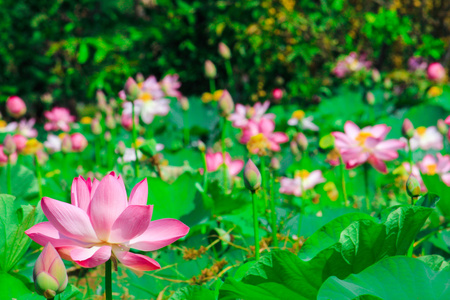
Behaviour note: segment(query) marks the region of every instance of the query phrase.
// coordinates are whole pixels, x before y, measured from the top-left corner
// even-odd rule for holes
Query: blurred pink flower
[[[181,87],[181,83],[178,81],[179,77],[177,73],[173,75],[167,75],[160,81],[160,85],[165,94],[166,95],[170,97],[175,97],[178,99],[182,97],[181,91],[177,90]]]
[[[170,100],[166,99],[159,99],[157,100],[152,100],[146,101],[138,100],[134,101],[135,107],[135,116],[140,116],[142,120],[146,124],[151,124],[155,116],[163,116],[167,115],[170,110]],[[132,110],[132,102],[125,102],[123,105],[123,115],[128,115],[131,120]]]
[[[424,71],[427,69],[428,65],[427,63],[422,57],[418,56],[413,56],[408,59],[408,66],[410,71],[413,72],[418,70],[423,71]]]
[[[214,172],[218,170],[223,164],[223,157],[221,152],[217,152],[215,153],[207,153],[206,155],[206,159],[207,171],[210,172]],[[231,158],[229,153],[225,153],[225,164],[230,174],[230,175],[235,176],[240,173],[244,165],[244,161],[239,159],[233,160]]]
[[[42,246],[50,242],[64,259],[71,260],[83,267],[90,268],[103,264],[110,259],[112,255],[127,267],[137,270],[145,271],[159,269],[160,265],[154,260],[144,255],[129,252],[131,247],[143,251],[153,251],[164,247],[185,236],[190,228],[176,219],[161,219],[150,222],[154,205],[147,205],[148,187],[146,178],[134,187],[128,201],[123,179],[112,172],[103,178],[101,182],[80,177],[74,179],[71,192],[71,204],[45,197],[40,201],[43,211],[49,221],[37,224],[25,232],[31,239]]]
[[[3,151],[4,146],[0,144],[0,166],[4,166],[7,165],[8,161],[8,157]],[[11,164],[15,164],[17,161],[17,156],[18,158],[17,152],[14,153],[10,155],[10,160]]]
[[[445,119],[445,123],[448,125],[450,125],[450,115]]]
[[[426,155],[421,162],[418,163],[420,170],[423,174],[431,175],[431,176],[436,174],[439,175],[443,182],[448,186],[450,186],[450,155],[444,155],[444,156],[439,153],[436,154],[437,160],[433,155],[429,154]]]
[[[340,152],[347,169],[354,168],[366,162],[370,163],[374,168],[383,173],[387,173],[387,169],[384,161],[388,161],[396,159],[398,156],[397,150],[404,148],[407,145],[401,141],[393,139],[388,140],[384,140],[391,128],[384,124],[366,127],[361,129],[354,123],[350,121],[347,121],[344,126],[344,133],[340,132],[332,132],[332,134],[335,138],[335,146]]]
[[[413,151],[419,148],[423,150],[427,150],[431,149],[442,150],[443,148],[443,136],[435,126],[426,127],[422,126],[415,129],[414,134],[410,141],[411,147]]]
[[[313,189],[317,184],[325,182],[325,180],[320,170],[316,170],[311,172],[311,173],[305,170],[300,170],[302,171],[297,171],[293,179],[285,177],[280,178],[280,187],[279,192],[283,194],[294,195],[298,197],[302,196],[304,190]]]
[[[164,93],[155,76],[154,77],[153,75],[148,77],[145,81],[137,83],[139,90],[139,94],[136,100],[140,100],[144,101],[155,100],[160,99],[164,97]],[[119,92],[119,97],[123,100],[127,100],[126,98],[125,91],[123,90]]]
[[[13,137],[14,142],[16,145],[17,152],[19,152],[20,153],[25,147],[28,139],[24,136],[19,134],[15,134]]]
[[[22,116],[26,113],[27,108],[25,103],[20,97],[16,96],[9,96],[6,102],[6,108],[8,113],[12,116],[16,118],[18,118]]]
[[[359,55],[355,52],[352,52],[343,59],[338,62],[332,72],[337,78],[342,78],[351,73],[364,69],[369,69],[373,63],[366,60],[366,55],[364,54]]]
[[[61,138],[53,134],[49,134],[47,137],[47,139],[44,143],[44,145],[47,150],[50,154],[61,151],[62,143],[62,142]]]
[[[17,132],[22,135],[28,138],[33,138],[37,137],[38,133],[36,129],[34,127],[35,123],[35,119],[33,118],[32,118],[28,120],[28,121],[24,119],[21,120],[16,129]]]
[[[279,88],[276,88],[272,90],[272,96],[275,101],[281,100],[283,96],[283,90]]]
[[[436,62],[435,63],[431,63],[428,67],[427,71],[428,79],[439,82],[443,81],[446,77],[446,71],[445,69],[440,63]]]
[[[88,143],[88,142],[84,135],[80,133],[75,133],[71,135],[72,150],[75,152],[81,152],[87,147]]]
[[[44,116],[47,118],[48,122],[44,125],[44,129],[48,131],[55,131],[59,130],[66,131],[66,132],[70,130],[70,124],[75,121],[75,117],[71,115],[69,110],[67,108],[59,107],[55,107],[50,111],[48,111],[44,112]]]
[[[235,108],[235,112],[228,117],[228,120],[232,122],[233,127],[239,128],[243,128],[247,126],[250,121],[256,123],[263,119],[271,120],[275,118],[275,115],[271,113],[266,114],[267,109],[268,109],[271,102],[267,101],[262,104],[260,102],[256,103],[253,107],[249,106],[245,106],[241,104],[236,104]]]
[[[245,128],[242,129],[242,135],[239,141],[243,144],[247,144],[250,151],[254,154],[258,153],[263,148],[273,151],[277,152],[281,150],[281,148],[279,144],[283,143],[288,142],[289,139],[285,133],[281,132],[274,132],[275,128],[275,122],[269,119],[261,118],[259,122],[250,121]],[[251,141],[252,137],[258,136],[259,137],[253,140],[255,141]],[[252,145],[248,145],[250,141]]]

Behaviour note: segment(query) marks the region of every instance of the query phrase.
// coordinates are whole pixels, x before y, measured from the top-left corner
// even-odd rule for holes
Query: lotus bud
[[[293,139],[290,143],[290,149],[293,155],[297,157],[299,155],[301,155],[300,150],[296,141],[294,140]]]
[[[414,131],[415,131],[414,127],[412,123],[409,119],[405,119],[402,126],[402,134],[405,138],[410,139],[414,136]]]
[[[377,83],[380,82],[381,78],[380,72],[376,69],[373,69],[372,72],[372,80]]]
[[[221,42],[220,42],[218,46],[218,49],[219,53],[224,59],[229,60],[231,57],[231,52],[229,48],[225,43]]]
[[[63,153],[67,153],[71,152],[72,148],[72,143],[71,136],[69,134],[65,134],[62,140],[61,149],[61,150]]]
[[[448,127],[445,121],[441,119],[439,119],[437,123],[437,127],[439,132],[443,135],[445,136],[446,135],[448,131]]]
[[[367,104],[371,105],[371,106],[375,104],[375,97],[373,93],[369,91],[369,92],[366,93],[366,98]]]
[[[273,157],[271,158],[270,167],[274,170],[278,170],[282,167],[281,166],[279,159],[275,157]]]
[[[75,152],[81,152],[87,147],[88,143],[88,142],[84,135],[80,133],[75,133],[71,135],[72,150]]]
[[[105,141],[110,142],[112,138],[111,132],[107,131],[106,133],[105,131],[104,137]]]
[[[135,80],[133,78],[129,77],[126,82],[124,87],[124,91],[126,96],[126,100],[130,101],[134,101],[135,100],[139,97],[140,91],[139,87]]]
[[[432,63],[428,66],[427,73],[428,79],[434,81],[438,82],[442,82],[445,79],[446,75],[446,71],[444,67],[439,63],[435,62],[436,63]]]
[[[121,123],[125,130],[130,131],[132,130],[133,126],[133,124],[132,115],[122,114],[121,121]],[[135,116],[135,120],[134,121],[137,126],[138,123],[138,116]]]
[[[102,128],[99,119],[95,118],[93,120],[92,118],[91,127],[92,132],[94,135],[98,135],[102,133]]]
[[[275,101],[278,101],[282,99],[283,95],[283,90],[279,88],[276,88],[272,90],[272,96]]]
[[[306,137],[303,133],[299,132],[294,138],[295,141],[298,145],[302,151],[303,152],[307,149],[308,145],[308,141]]]
[[[97,102],[99,109],[103,111],[105,110],[107,106],[107,102],[106,97],[103,91],[101,90],[97,90],[96,95]]]
[[[252,192],[254,192],[259,188],[261,187],[262,177],[260,172],[256,166],[251,159],[249,159],[244,169],[244,183],[246,188]]]
[[[42,102],[48,104],[52,104],[53,102],[53,96],[49,93],[44,93],[40,98]]]
[[[26,144],[28,140],[25,136],[19,134],[15,134],[13,137],[13,139],[16,145],[16,148],[17,152],[21,152],[26,146]]]
[[[138,73],[136,76],[136,80],[139,84],[140,83],[145,81],[145,78],[142,73]]]
[[[123,141],[119,141],[117,145],[116,152],[121,156],[123,156],[125,153],[126,147]]]
[[[182,110],[187,111],[188,111],[190,106],[189,107],[189,102],[187,97],[183,97],[179,100]]]
[[[392,80],[390,78],[386,78],[384,81],[384,83],[383,83],[385,88],[387,89],[391,89],[393,86]]]
[[[20,97],[16,96],[12,96],[7,99],[6,104],[6,108],[8,113],[12,116],[16,118],[18,118],[22,116],[26,113],[27,108],[24,102]]]
[[[412,198],[413,199],[415,199],[419,197],[421,192],[421,189],[419,181],[411,174],[408,179],[406,183],[406,189],[408,196]]]
[[[116,128],[116,122],[114,116],[112,114],[108,114],[106,117],[105,122],[106,127],[111,130]]]
[[[198,148],[203,154],[206,150],[206,147],[204,143],[200,140],[198,142]]]
[[[60,256],[51,243],[47,243],[37,260],[33,270],[33,278],[36,292],[48,299],[53,299],[58,294],[64,291],[68,283],[68,279],[65,266]]]
[[[218,105],[222,116],[226,117],[230,115],[234,110],[234,104],[233,100],[231,96],[227,90],[223,90],[222,93],[222,94],[218,101]]]
[[[48,162],[49,157],[47,153],[41,149],[36,152],[36,157],[38,161],[39,164],[42,165],[46,164],[47,160]]]
[[[3,151],[5,155],[9,156],[16,152],[17,149],[16,144],[12,136],[11,135],[7,135],[4,140],[4,144]]]
[[[214,79],[216,77],[217,73],[216,67],[215,66],[212,61],[206,59],[204,67],[205,69],[205,76],[210,79]]]

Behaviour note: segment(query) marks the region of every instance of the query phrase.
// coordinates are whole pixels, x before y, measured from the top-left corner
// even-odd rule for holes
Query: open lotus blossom
[[[277,152],[281,150],[280,144],[283,143],[288,142],[289,139],[285,133],[281,132],[274,132],[275,128],[275,122],[269,119],[263,118],[257,123],[250,121],[246,127],[242,129],[242,135],[239,141],[243,144],[246,144],[249,151],[254,154],[263,155],[268,151],[272,151]]]
[[[71,115],[69,110],[66,108],[59,107],[55,107],[50,111],[48,111],[44,112],[44,116],[46,117],[48,122],[44,125],[44,129],[48,131],[55,131],[59,130],[66,131],[66,132],[70,130],[70,124],[75,121],[75,117]]]
[[[340,132],[332,132],[332,134],[335,138],[335,146],[339,151],[345,164],[347,169],[354,168],[366,162],[370,163],[374,168],[383,173],[387,173],[387,169],[384,161],[389,161],[397,158],[398,156],[397,150],[404,148],[407,145],[401,141],[393,139],[388,140],[384,140],[391,128],[384,124],[381,124],[373,126],[368,126],[361,129],[354,123],[350,121],[347,121],[344,126],[344,133]]]
[[[431,176],[436,174],[439,175],[443,182],[448,186],[450,186],[450,155],[444,155],[444,156],[439,153],[437,153],[435,158],[433,155],[429,154],[426,155],[421,162],[418,163],[420,170],[423,174],[431,175]]]
[[[302,196],[303,192],[304,191],[312,189],[318,184],[325,182],[325,180],[320,170],[316,170],[311,172],[311,173],[305,170],[300,170],[295,173],[294,178],[281,177],[280,182],[280,187],[279,192],[283,194],[294,195],[298,197]]]
[[[365,69],[369,69],[372,64],[371,62],[366,60],[366,55],[362,54],[358,56],[357,52],[352,52],[343,59],[339,61],[335,67],[332,72],[336,77],[341,78],[345,77],[347,75],[360,70]]]
[[[223,164],[223,156],[221,152],[217,152],[215,153],[207,153],[206,156],[206,161],[207,171],[210,172],[214,172],[218,170]],[[233,160],[232,160],[230,155],[229,153],[225,153],[225,164],[230,175],[235,176],[239,174],[242,169],[244,165],[244,161],[239,159]]]
[[[166,96],[172,97],[181,98],[182,96],[181,92],[178,90],[181,86],[181,84],[178,80],[179,78],[180,77],[176,74],[172,75],[166,75],[159,83]]]
[[[427,127],[422,126],[415,129],[414,134],[410,141],[411,148],[413,151],[419,148],[423,150],[435,149],[436,150],[443,150],[443,138],[442,134],[438,131],[437,127],[433,126]]]
[[[145,124],[149,124],[153,122],[153,120],[156,115],[163,116],[167,115],[170,110],[170,100],[166,99],[149,100],[150,99],[145,101],[139,100],[134,101],[135,107],[135,115],[140,116],[142,120]],[[125,102],[123,105],[124,110],[123,111],[123,116],[128,116],[131,124],[132,108],[132,102]]]
[[[70,260],[83,267],[90,268],[95,267],[106,262],[113,256],[126,266],[133,269],[144,271],[159,269],[160,265],[154,260],[144,255],[133,253],[129,251],[131,247],[142,251],[153,251],[164,247],[185,236],[190,228],[176,219],[163,219],[151,221],[153,205],[147,205],[148,187],[146,178],[134,187],[128,201],[123,179],[112,172],[99,181],[95,180],[85,179],[81,176],[74,179],[71,192],[71,204],[66,203],[46,197],[41,200],[41,208],[49,221],[37,224],[26,231],[27,235],[34,241],[41,245],[46,245],[49,241],[64,259]]]
[[[164,93],[155,76],[149,76],[146,80],[137,84],[139,89],[138,97],[135,100],[147,101],[152,100],[162,99],[164,97]],[[123,90],[119,92],[119,97],[123,100],[127,100],[126,98],[125,91]]]
[[[288,121],[288,125],[293,126],[301,125],[302,129],[306,129],[314,131],[318,131],[319,127],[315,124],[312,122],[313,118],[312,116],[306,117],[305,116],[305,112],[302,110],[297,110],[293,112],[292,116]]]
[[[232,122],[232,126],[238,128],[243,128],[249,125],[249,122],[258,123],[263,119],[271,120],[275,118],[275,115],[271,113],[265,113],[269,107],[270,103],[271,102],[267,101],[262,104],[258,102],[253,107],[249,106],[245,106],[241,104],[236,104],[234,113],[229,116],[228,120]]]
[[[53,134],[49,134],[47,137],[47,139],[44,143],[44,146],[48,151],[50,153],[60,152],[61,151],[62,143],[62,139],[58,136]]]

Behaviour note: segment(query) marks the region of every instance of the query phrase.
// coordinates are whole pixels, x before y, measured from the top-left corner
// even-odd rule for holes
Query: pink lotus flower
[[[438,174],[444,183],[448,186],[450,186],[450,155],[444,155],[444,156],[439,153],[436,154],[437,159],[429,153],[424,157],[422,161],[418,163],[420,170],[423,174],[432,175]]]
[[[71,139],[72,149],[74,152],[81,152],[87,147],[88,143],[88,142],[84,135],[80,133],[75,133],[71,135]]]
[[[276,88],[272,90],[272,96],[275,101],[278,101],[282,99],[283,95],[283,90],[279,88]]]
[[[387,173],[387,169],[384,161],[389,161],[397,158],[398,156],[397,150],[403,148],[407,145],[401,141],[393,139],[384,141],[385,138],[391,128],[384,124],[376,125],[372,127],[370,126],[361,129],[354,123],[350,121],[347,121],[344,126],[345,133],[339,132],[332,132],[332,134],[335,138],[335,146],[340,152],[347,169],[354,168],[366,162],[370,163],[374,168],[383,173]]]
[[[129,252],[131,247],[143,251],[153,251],[164,247],[185,236],[190,228],[176,219],[163,219],[151,221],[153,205],[147,205],[148,191],[147,179],[143,180],[134,187],[128,201],[123,179],[112,172],[103,178],[101,182],[80,177],[75,178],[72,185],[71,198],[71,204],[66,203],[46,197],[42,198],[41,205],[44,213],[49,221],[37,224],[25,232],[31,239],[41,245],[51,242],[62,257],[72,261],[83,267],[90,268],[95,267],[108,261],[112,255],[127,267],[137,270],[145,271],[159,269],[160,265],[154,260],[144,255]]]
[[[428,79],[439,82],[445,80],[446,75],[446,71],[444,67],[439,63],[435,62],[436,63],[431,63],[428,67],[427,71]]]
[[[167,96],[171,97],[175,97],[178,99],[182,97],[181,91],[177,90],[181,87],[181,83],[178,81],[179,77],[177,74],[173,74],[175,75],[166,75],[160,82],[160,86]]]
[[[450,125],[450,115],[445,119],[445,123],[448,125]]]
[[[70,124],[75,121],[75,117],[71,115],[69,110],[66,108],[59,107],[55,107],[50,111],[48,111],[44,112],[44,116],[47,118],[48,122],[44,125],[44,129],[48,131],[55,131],[59,130],[66,131],[66,132],[70,130]]]
[[[235,112],[228,117],[228,120],[232,122],[233,127],[239,128],[243,128],[248,126],[249,122],[259,123],[262,119],[266,119],[271,120],[275,118],[275,115],[271,113],[266,114],[267,109],[268,109],[271,102],[267,101],[262,104],[258,102],[253,107],[249,106],[245,106],[241,104],[236,104]]]
[[[170,100],[166,99],[158,99],[156,100],[152,100],[146,101],[138,100],[134,101],[135,107],[135,116],[140,116],[142,120],[145,124],[151,124],[155,116],[164,116],[168,114],[170,110]],[[132,113],[132,102],[125,102],[123,105],[123,115],[128,115],[131,119]]]
[[[3,166],[7,165],[8,161],[8,157],[3,151],[4,146],[0,144],[0,166]],[[10,160],[11,164],[15,164],[17,161],[17,156],[18,158],[17,152],[15,152],[10,155]]]
[[[17,132],[22,135],[28,138],[33,138],[37,137],[38,133],[36,129],[34,127],[35,123],[35,119],[33,118],[32,118],[28,120],[28,121],[24,119],[21,120],[16,129]]]
[[[425,150],[434,149],[439,150],[443,150],[443,137],[437,128],[438,127],[433,126],[427,127],[421,126],[415,129],[414,134],[410,141],[411,147],[413,151],[419,148]]]
[[[26,113],[27,108],[24,101],[19,97],[17,96],[12,96],[7,99],[6,104],[6,108],[8,113],[12,116],[16,118],[18,118],[22,116]]]
[[[52,134],[49,134],[47,137],[47,141],[44,142],[44,145],[50,154],[61,151],[62,143],[62,141],[60,137]]]
[[[139,89],[137,98],[135,100],[147,101],[152,100],[156,100],[161,99],[164,97],[164,93],[155,76],[149,76],[145,81],[141,82],[140,81],[137,85]],[[127,100],[126,98],[125,91],[123,90],[119,92],[119,97],[123,100]]]
[[[21,152],[25,147],[28,139],[22,135],[19,134],[15,134],[13,137],[14,143],[16,144],[16,148],[18,152]]]
[[[223,157],[221,152],[217,152],[215,153],[207,153],[206,155],[206,159],[207,171],[210,172],[214,172],[218,170],[223,164]],[[225,153],[225,165],[226,165],[229,172],[231,176],[237,176],[240,172],[242,169],[244,165],[244,161],[239,159],[235,160],[232,160],[229,153]]]
[[[370,61],[366,61],[366,55],[362,54],[358,56],[357,52],[352,52],[342,60],[338,61],[337,65],[335,67],[332,72],[336,77],[341,78],[345,77],[345,76],[354,72],[356,72],[363,69],[368,69],[370,68],[372,63]]]
[[[310,173],[306,170],[303,170],[296,172],[295,176],[293,179],[285,177],[280,178],[280,187],[279,192],[283,194],[294,195],[298,197],[302,196],[303,192],[307,190],[312,189],[319,183],[326,182],[320,170],[316,170]]]
[[[121,120],[121,124],[124,128],[125,130],[130,131],[131,131],[133,126],[132,115],[130,114],[126,114],[122,113]],[[139,122],[137,117],[135,117],[135,124],[137,125]]]
[[[246,127],[242,129],[242,135],[239,141],[243,144],[247,144],[250,152],[254,154],[258,153],[261,151],[270,150],[276,152],[281,150],[280,144],[283,143],[288,142],[288,138],[286,134],[282,132],[274,132],[275,128],[275,122],[266,118],[262,118],[258,123],[251,121],[248,123]]]

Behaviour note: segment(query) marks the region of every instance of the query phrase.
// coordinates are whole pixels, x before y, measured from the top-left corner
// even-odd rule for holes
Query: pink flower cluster
[[[75,121],[75,117],[71,115],[69,110],[67,108],[59,107],[55,107],[50,111],[48,111],[44,112],[44,116],[47,118],[47,122],[44,126],[44,129],[48,131],[56,131],[61,130],[66,132],[70,130],[70,125]]]
[[[346,56],[343,60],[340,60],[332,71],[335,76],[339,78],[343,78],[349,74],[359,71],[363,69],[369,69],[373,63],[370,61],[366,60],[367,55],[363,54],[358,55],[356,52],[352,52]]]
[[[206,155],[206,159],[207,171],[210,172],[214,172],[218,170],[224,163],[223,160],[223,156],[221,152],[218,152],[214,153],[207,153]],[[239,159],[235,160],[232,160],[229,153],[225,153],[225,164],[227,167],[228,171],[230,175],[235,176],[239,174],[242,169],[244,165],[244,161]]]

